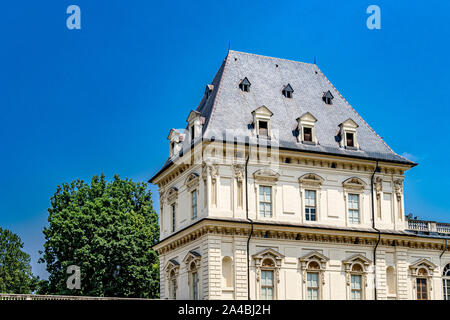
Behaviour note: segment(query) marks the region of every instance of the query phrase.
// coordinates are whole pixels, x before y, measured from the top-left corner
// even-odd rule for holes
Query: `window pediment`
[[[349,118],[348,119],[341,123],[339,126],[346,129],[352,129],[356,130],[359,126],[353,119]]]
[[[165,268],[163,269],[168,273],[166,274],[171,274],[173,270],[175,275],[178,275],[179,270],[180,266],[180,264],[174,259],[170,259],[167,263]]]
[[[267,248],[257,254],[256,254],[252,256],[255,261],[255,264],[260,267],[264,265],[261,265],[268,259],[272,260],[273,264],[273,267],[281,267],[281,262],[282,260],[285,256],[273,249],[269,248]]]
[[[178,195],[178,189],[175,187],[171,187],[167,192],[167,200],[170,202],[172,202],[176,199]]]
[[[321,253],[317,251],[314,251],[307,254],[300,258],[299,259],[302,269],[306,269],[310,268],[311,269],[315,269],[315,265],[318,265],[320,268],[317,270],[323,270],[326,268],[326,264],[329,260],[329,258],[325,256]],[[318,264],[313,264],[313,262],[315,262]]]
[[[187,189],[192,189],[199,185],[199,174],[195,173],[190,173],[192,174],[189,174],[185,182],[186,186],[189,188]]]
[[[266,106],[262,105],[262,106],[258,108],[253,111],[252,112],[253,115],[259,117],[263,118],[270,119],[270,118],[273,114]]]
[[[360,190],[360,191],[365,189],[366,183],[361,179],[357,177],[352,177],[350,178],[349,178],[342,183],[344,188],[350,190]]]
[[[314,125],[315,122],[317,122],[317,120],[310,112],[306,112],[298,118],[296,120],[300,123],[308,124],[310,125]]]
[[[351,272],[353,270],[357,270],[353,268],[355,265],[360,265],[362,268],[361,272],[366,272],[368,266],[372,263],[371,260],[360,254],[356,254],[347,259],[342,262],[344,265],[347,272]]]
[[[299,178],[298,180],[301,186],[310,186],[317,187],[321,186],[324,180],[323,178],[316,174],[312,173],[307,173]]]
[[[431,276],[433,272],[437,267],[436,265],[427,259],[423,258],[418,260],[414,263],[409,266],[411,273],[412,276],[427,276],[425,275]],[[427,270],[427,274],[422,274],[419,272],[423,269]]]
[[[280,175],[276,172],[270,169],[260,169],[253,173],[254,179],[260,182],[270,182],[275,183],[278,179]]]
[[[189,271],[190,270],[192,269],[192,265],[196,269],[200,267],[201,257],[201,255],[196,251],[192,250],[190,251],[189,251],[183,260]]]

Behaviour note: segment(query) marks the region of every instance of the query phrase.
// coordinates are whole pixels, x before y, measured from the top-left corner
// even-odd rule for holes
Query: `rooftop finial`
[[[231,41],[229,40],[228,52],[229,51],[231,50]]]
[[[316,56],[314,56],[314,63],[316,66]]]

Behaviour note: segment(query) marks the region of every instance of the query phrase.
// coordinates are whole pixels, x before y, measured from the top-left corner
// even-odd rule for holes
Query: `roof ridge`
[[[351,105],[333,84],[326,76],[318,66],[317,67],[318,71],[322,74],[325,79],[338,94],[343,100],[355,113],[361,120],[364,124],[366,124],[369,129],[374,133],[391,152],[400,157],[408,161],[412,161],[396,153],[384,140],[363,118]]]
[[[210,125],[214,118],[214,114],[216,109],[217,103],[219,99],[223,82],[224,76],[226,72],[227,68],[229,55],[229,50],[224,60],[223,67],[223,69],[220,77],[218,80],[219,84],[218,86],[216,96],[215,94],[214,100],[209,117],[209,119],[203,132],[203,135],[206,135],[207,130],[209,129]]]
[[[305,62],[288,59],[275,57],[258,54],[246,52],[233,50],[230,50],[230,52],[234,52],[236,53],[249,55],[253,56],[266,58],[274,60],[278,60],[290,62],[302,64],[312,65],[316,65],[317,64]]]

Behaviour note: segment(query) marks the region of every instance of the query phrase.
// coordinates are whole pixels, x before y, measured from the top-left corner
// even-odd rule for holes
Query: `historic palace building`
[[[161,299],[419,299],[450,299],[450,224],[416,220],[405,216],[403,184],[406,171],[417,165],[395,153],[344,98],[316,65],[233,51],[229,51],[212,82],[206,86],[204,95],[198,107],[190,112],[182,129],[172,129],[169,133],[169,158],[163,166],[149,181],[159,186],[161,241],[154,247],[160,256]]]

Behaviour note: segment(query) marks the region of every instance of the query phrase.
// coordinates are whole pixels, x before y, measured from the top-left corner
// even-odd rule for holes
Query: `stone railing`
[[[434,233],[450,235],[450,224],[448,223],[440,223],[433,221],[412,220],[408,220],[408,225],[407,230],[419,232]]]
[[[0,294],[0,301],[3,300],[151,300],[153,299],[134,298],[130,298],[108,297],[104,297],[82,296],[77,296],[55,295],[45,295],[23,294]]]

